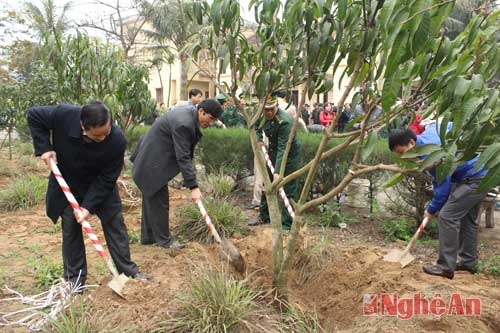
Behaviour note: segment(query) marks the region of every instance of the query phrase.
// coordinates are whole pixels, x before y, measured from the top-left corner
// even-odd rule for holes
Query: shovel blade
[[[125,285],[129,279],[127,276],[122,273],[120,275],[113,277],[113,279],[107,283],[108,287],[110,288],[121,297],[125,298],[123,294],[123,289]]]
[[[384,256],[383,260],[389,262],[393,262],[400,263],[402,267],[404,267],[411,263],[411,262],[415,260],[415,257],[408,252],[410,251],[404,250],[404,251],[396,249],[394,249]]]
[[[240,252],[237,248],[230,240],[226,238],[222,238],[221,241],[222,252],[229,262],[237,271],[241,273],[245,271],[246,267],[246,265],[245,261]]]

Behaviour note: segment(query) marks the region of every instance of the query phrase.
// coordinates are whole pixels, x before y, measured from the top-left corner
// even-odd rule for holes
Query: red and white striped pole
[[[198,200],[197,203],[198,207],[205,222],[209,230],[215,239],[217,243],[221,244],[221,239],[212,222],[201,200]]]
[[[285,206],[292,220],[295,218],[295,214],[291,205],[283,188],[284,187],[280,187],[278,191],[282,200],[283,200]],[[272,174],[274,174],[275,170],[268,153],[266,148],[265,145],[261,145],[261,149],[264,155],[267,164]]]
[[[95,248],[100,257],[105,261],[108,268],[114,277],[119,275],[117,270],[111,258],[107,254],[102,246],[88,221],[86,220],[81,222],[82,228],[88,236]],[[72,207],[74,212],[80,212],[81,210],[80,206],[71,191],[68,185],[65,181],[57,165],[53,159],[49,159],[52,172],[54,175],[64,194]]]

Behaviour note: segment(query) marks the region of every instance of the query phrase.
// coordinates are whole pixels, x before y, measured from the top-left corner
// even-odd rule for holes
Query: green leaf
[[[377,143],[377,134],[375,131],[371,131],[368,136],[367,140],[363,147],[361,151],[361,160],[364,161],[371,155]]]
[[[393,186],[397,184],[403,180],[404,178],[404,174],[400,173],[397,173],[397,174],[388,179],[382,186],[384,188],[388,188]]]
[[[414,147],[405,153],[405,154],[401,157],[406,159],[411,158],[422,157],[430,154],[436,151],[442,150],[441,146],[433,144],[426,144],[424,145],[414,146]]]
[[[346,15],[347,7],[347,1],[345,0],[339,0],[337,4],[338,12],[338,19],[339,21],[343,21]]]
[[[474,172],[475,172],[484,164],[494,157],[496,157],[500,156],[500,142],[496,142],[487,147],[485,151],[481,153],[481,154],[474,167]]]
[[[466,94],[470,87],[471,83],[471,81],[466,79],[462,77],[458,77],[455,89],[455,96],[459,98],[464,96]]]
[[[483,180],[482,180],[479,188],[478,191],[483,192],[484,192],[500,184],[500,167],[496,167],[495,169],[489,171],[488,173]]]
[[[454,156],[455,155],[450,154],[446,154],[443,159],[441,164],[436,167],[436,180],[438,184],[441,184],[446,177],[447,176],[453,172]]]
[[[401,76],[398,70],[394,75],[390,77],[385,80],[382,92],[382,109],[387,112],[392,106],[395,102],[399,94],[401,86]]]
[[[443,150],[436,150],[431,153],[426,157],[421,166],[421,169],[425,170],[434,166],[437,162],[441,161],[443,157],[447,153]]]

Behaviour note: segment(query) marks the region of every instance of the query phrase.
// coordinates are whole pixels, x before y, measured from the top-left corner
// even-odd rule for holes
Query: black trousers
[[[169,228],[169,200],[168,187],[167,185],[151,196],[143,196],[142,199],[141,234],[141,243],[145,245],[155,243],[163,247],[168,247],[172,241],[172,237]]]
[[[80,224],[76,222],[71,206],[67,206],[62,215],[62,224],[63,242],[62,251],[64,267],[64,276],[66,280],[83,285],[85,284],[87,273],[86,255],[84,241],[84,233]],[[121,211],[108,221],[101,221],[106,243],[111,256],[119,273],[123,273],[128,276],[132,276],[138,273],[138,267],[131,259],[127,231]],[[101,244],[104,241],[100,239]]]

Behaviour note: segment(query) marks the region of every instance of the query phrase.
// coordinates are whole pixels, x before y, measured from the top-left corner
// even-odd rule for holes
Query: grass
[[[275,326],[275,331],[282,333],[287,333],[291,332],[296,333],[321,333],[325,332],[319,323],[319,320],[316,313],[304,310],[304,309],[297,305],[293,306],[285,303],[285,310],[282,315],[282,320],[280,324]]]
[[[132,230],[129,230],[128,232],[128,236],[129,244],[139,244],[140,242],[140,232]]]
[[[280,302],[281,313],[277,313],[276,309],[263,301],[267,295],[262,292],[252,290],[248,285],[247,279],[237,280],[224,272],[206,266],[198,268],[192,275],[189,284],[190,288],[188,292],[179,295],[180,308],[171,318],[163,322],[152,332],[201,333],[251,332],[276,333],[309,333],[324,332],[319,324],[316,314],[306,311],[299,307]]]
[[[264,307],[258,304],[258,299],[262,296],[260,292],[254,291],[248,286],[246,280],[236,280],[221,270],[217,270],[207,267],[197,268],[190,279],[190,290],[179,298],[181,305],[179,312],[172,318],[162,323],[154,332],[200,333],[205,332],[215,333],[230,332],[261,332],[265,331],[259,324],[258,317],[264,315]]]
[[[216,173],[207,174],[201,181],[205,192],[210,193],[213,197],[220,198],[224,198],[230,195],[234,186],[234,182],[232,178],[228,176],[223,170]]]
[[[331,259],[333,255],[333,251],[331,245],[331,240],[324,234],[319,241],[311,246],[305,246],[298,251],[296,255],[294,265],[298,272],[298,283],[302,284],[317,276],[321,271],[325,263]]]
[[[243,211],[228,201],[220,201],[212,199],[208,199],[204,201],[205,207],[213,223],[221,236],[230,237],[236,234],[243,235],[247,235],[250,230],[246,225],[246,220]],[[182,237],[190,241],[199,241],[211,243],[213,239],[196,205],[187,205],[180,210],[179,214],[183,223],[180,228],[180,233]]]
[[[498,256],[489,257],[484,260],[479,261],[478,268],[478,272],[493,276],[494,277],[499,277],[500,275],[500,255],[496,255]]]
[[[64,272],[63,263],[61,262],[57,262],[49,258],[40,257],[30,258],[30,264],[35,272],[35,279],[38,289],[45,290],[51,287],[58,280],[63,277]]]
[[[43,178],[35,176],[29,176],[25,178],[18,178],[6,188],[0,191],[0,211],[13,211],[23,209],[27,209],[37,205],[43,200],[47,185],[47,180]]]
[[[314,214],[315,215],[309,217],[309,219],[312,219],[312,224],[321,226],[322,227],[338,227],[342,224],[350,225],[359,223],[359,220],[355,218],[351,215],[345,211],[341,211],[339,204],[335,200],[330,202],[319,206],[318,209],[318,213]]]
[[[21,154],[22,155],[29,155],[34,156],[34,152],[33,145],[31,142],[24,142],[20,140],[16,140],[13,146],[13,150]]]
[[[9,177],[14,175],[15,174],[14,170],[10,167],[10,165],[7,160],[2,160],[4,159],[0,160],[0,176],[2,176]]]
[[[50,318],[47,326],[43,332],[50,333],[78,333],[97,332],[97,330],[93,330],[89,322],[87,314],[87,310],[88,306],[83,302],[72,302],[69,307],[66,311],[61,313],[59,317],[55,319]]]
[[[47,325],[43,329],[43,333],[101,333],[105,332],[110,333],[115,333],[137,332],[131,327],[113,327],[113,321],[108,317],[104,317],[102,314],[97,316],[89,310],[89,305],[79,299],[76,299],[71,303],[69,307],[56,318],[50,318]]]

